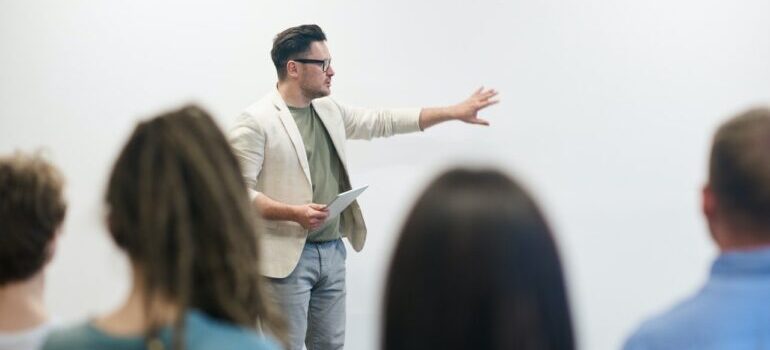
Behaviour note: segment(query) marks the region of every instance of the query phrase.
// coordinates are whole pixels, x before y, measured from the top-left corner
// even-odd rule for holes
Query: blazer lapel
[[[334,118],[329,111],[311,101],[312,105],[323,124],[332,141],[333,145],[344,169],[346,166],[346,156],[344,153],[345,148],[344,147],[345,138],[344,131],[342,135],[337,132],[336,124]]]
[[[279,113],[279,118],[283,125],[294,147],[298,160],[309,183],[312,184],[308,161],[306,151],[302,137],[291,113],[278,92],[276,90],[273,102],[274,106],[276,107]]]

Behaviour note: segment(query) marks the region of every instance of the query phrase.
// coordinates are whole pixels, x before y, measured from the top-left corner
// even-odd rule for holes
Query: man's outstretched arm
[[[478,112],[483,109],[500,101],[493,98],[497,96],[498,92],[493,89],[485,89],[482,87],[476,91],[466,100],[458,104],[446,107],[424,108],[420,111],[419,122],[420,129],[423,130],[440,123],[451,120],[459,120],[471,124],[483,125],[488,126],[489,122],[478,117]]]

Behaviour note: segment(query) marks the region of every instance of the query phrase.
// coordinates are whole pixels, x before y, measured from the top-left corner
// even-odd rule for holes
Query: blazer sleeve
[[[357,108],[344,106],[335,102],[340,111],[345,128],[346,137],[350,139],[363,139],[368,140],[373,138],[388,137],[397,134],[421,131],[419,127],[419,122],[420,108],[384,109],[371,109]]]
[[[257,196],[261,194],[257,189],[257,178],[260,173],[264,159],[265,143],[266,139],[264,131],[255,121],[248,123],[240,123],[233,128],[228,134],[228,138],[234,153],[240,165],[243,178],[248,190],[250,200],[254,200]]]

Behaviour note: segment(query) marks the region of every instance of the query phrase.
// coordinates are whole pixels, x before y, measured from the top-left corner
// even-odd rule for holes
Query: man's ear
[[[104,216],[104,222],[107,228],[109,234],[113,239],[116,231],[115,222],[115,220],[111,210],[108,210],[106,214]]]
[[[53,258],[57,250],[58,242],[60,238],[63,224],[60,224],[55,230],[53,236],[46,247],[46,259],[45,263],[48,264]]]
[[[298,75],[298,67],[297,62],[289,60],[291,61],[287,61],[286,66],[287,75],[293,77],[297,77]]]
[[[716,219],[717,205],[717,200],[712,189],[711,185],[708,183],[703,186],[702,191],[702,211],[707,220],[711,222]]]

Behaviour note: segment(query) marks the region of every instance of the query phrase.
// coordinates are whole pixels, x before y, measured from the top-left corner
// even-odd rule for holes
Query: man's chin
[[[324,97],[329,96],[331,92],[329,88],[323,90],[317,91],[314,98],[320,98]]]
[[[329,88],[325,88],[327,89],[321,89],[310,91],[306,90],[305,95],[311,97],[311,99],[321,98],[324,97],[329,96],[331,92]]]

